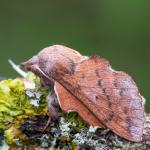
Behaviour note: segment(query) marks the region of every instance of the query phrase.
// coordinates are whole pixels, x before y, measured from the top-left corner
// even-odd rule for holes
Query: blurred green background
[[[27,1],[17,0],[10,1],[6,0],[0,0],[0,76],[7,77],[14,77],[18,76],[8,63],[7,61],[9,57],[18,64],[34,55],[43,48],[55,44],[63,44],[81,52],[85,55],[98,54],[108,59],[116,70],[122,70],[128,72],[134,79],[139,87],[142,94],[147,99],[146,108],[150,113],[150,93],[149,91],[150,87],[149,83],[150,71],[149,65],[150,65],[149,57],[150,53],[150,1],[144,0],[123,0],[125,1],[117,0],[110,1],[98,0],[25,0]]]

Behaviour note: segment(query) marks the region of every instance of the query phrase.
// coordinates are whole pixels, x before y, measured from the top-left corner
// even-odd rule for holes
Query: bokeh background
[[[125,1],[117,0],[108,1],[100,0],[28,0],[24,1],[20,0],[15,0],[11,1],[5,0],[0,0],[0,76],[13,78],[18,76],[8,63],[7,61],[9,57],[18,64],[34,55],[43,48],[55,44],[63,44],[73,48],[81,52],[85,55],[98,54],[108,59],[116,70],[123,70],[129,73],[134,79],[139,87],[142,94],[147,99],[146,110],[150,112],[150,78],[150,57],[150,1],[142,0],[123,0]]]

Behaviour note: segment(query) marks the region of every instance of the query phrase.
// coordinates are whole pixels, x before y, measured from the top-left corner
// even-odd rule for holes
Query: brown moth
[[[62,110],[67,111],[65,112],[72,110],[77,111],[81,118],[91,125],[96,126],[100,128],[108,128],[118,135],[128,140],[138,142],[142,140],[143,128],[145,120],[144,115],[144,99],[140,94],[138,89],[135,83],[131,77],[127,74],[123,72],[119,71],[114,71],[107,60],[98,56],[87,57],[83,56],[78,52],[72,49],[59,45],[55,45],[44,49],[35,56],[26,62],[22,63],[22,65],[24,68],[33,72],[41,78],[43,84],[53,86],[53,91],[49,95],[47,99],[48,101],[49,115],[51,119],[57,118],[57,113],[55,110],[55,104],[58,102]]]

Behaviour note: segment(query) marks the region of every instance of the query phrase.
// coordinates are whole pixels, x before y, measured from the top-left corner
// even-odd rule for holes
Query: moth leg
[[[57,120],[58,119],[58,115],[56,111],[56,106],[58,105],[57,98],[56,94],[55,94],[54,90],[52,90],[47,97],[48,111],[49,118],[46,125],[45,124],[44,130],[46,130],[46,129],[50,124],[52,120]]]

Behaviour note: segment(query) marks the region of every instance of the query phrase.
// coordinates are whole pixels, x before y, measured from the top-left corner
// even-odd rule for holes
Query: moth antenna
[[[46,75],[36,64],[35,68],[45,77],[49,80],[51,81],[51,80],[48,75]]]
[[[10,59],[8,59],[9,64],[10,64],[15,71],[20,75],[25,78],[27,75],[27,73],[21,69],[19,65],[17,65]]]

